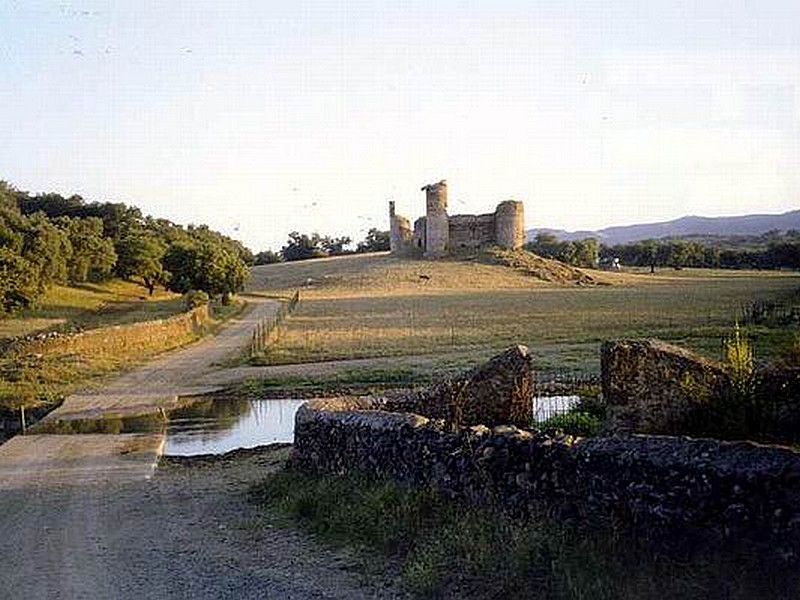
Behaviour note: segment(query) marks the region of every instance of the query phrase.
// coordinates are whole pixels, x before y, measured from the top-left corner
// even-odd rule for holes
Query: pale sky
[[[525,200],[527,226],[590,229],[697,214],[712,216],[800,209],[800,0],[394,1],[178,1],[117,0],[113,2],[0,0],[0,178],[32,192],[78,193],[90,200],[125,202],[181,223],[204,223],[240,239],[255,250],[280,247],[290,230],[359,237],[371,226],[388,229],[387,200],[397,200],[398,211],[414,219],[425,211],[421,185],[444,178],[450,182],[451,214],[488,212],[508,197]]]

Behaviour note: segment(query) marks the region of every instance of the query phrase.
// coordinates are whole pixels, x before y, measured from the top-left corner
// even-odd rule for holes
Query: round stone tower
[[[447,212],[447,182],[443,180],[437,183],[427,185],[422,188],[426,193],[426,244],[425,257],[435,259],[447,255],[449,242],[449,220]]]
[[[412,248],[412,232],[408,218],[396,214],[394,201],[389,201],[390,232],[390,250],[392,254],[402,255],[410,252]]]
[[[496,210],[495,215],[496,242],[498,246],[509,249],[519,249],[524,245],[525,241],[524,218],[524,205],[522,201],[508,200],[499,204]]]

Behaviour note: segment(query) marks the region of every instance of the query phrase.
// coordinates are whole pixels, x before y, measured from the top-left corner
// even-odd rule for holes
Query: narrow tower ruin
[[[448,254],[449,244],[449,220],[447,210],[447,182],[443,180],[437,183],[426,185],[421,189],[426,192],[426,247],[424,257],[433,259],[440,258]]]
[[[404,255],[410,253],[413,247],[412,238],[412,233],[409,220],[405,217],[396,214],[394,201],[389,201],[390,232],[390,252],[397,255]]]

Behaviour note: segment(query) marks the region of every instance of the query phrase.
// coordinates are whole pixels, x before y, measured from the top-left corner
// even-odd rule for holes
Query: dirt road
[[[71,395],[61,406],[46,417],[42,422],[153,412],[176,406],[180,396],[221,388],[216,378],[225,371],[219,363],[234,357],[246,347],[256,323],[275,313],[277,302],[249,296],[249,304],[242,314],[231,320],[219,334],[182,349],[167,354],[108,382],[101,388],[90,393]],[[44,434],[19,436],[0,446],[0,490],[25,489],[48,485],[60,481],[82,481],[98,479],[105,481],[126,481],[150,478],[164,443],[163,433],[140,436],[103,435],[99,436],[66,436]],[[0,513],[0,527],[4,517]]]
[[[59,481],[31,488],[0,491],[0,599],[158,599],[163,598],[222,599],[358,599],[399,597],[397,591],[377,578],[363,580],[359,559],[348,553],[322,547],[307,535],[282,525],[278,518],[250,504],[245,496],[249,486],[280,466],[287,455],[287,448],[240,451],[237,456],[206,460],[165,460],[151,480],[77,482]]]
[[[46,417],[45,421],[88,418],[111,414],[119,415],[157,411],[161,408],[170,409],[176,405],[178,397],[212,392],[224,386],[227,380],[224,363],[237,356],[246,349],[256,324],[263,319],[272,316],[278,308],[277,302],[256,296],[247,296],[248,307],[239,315],[229,321],[219,333],[180,350],[168,353],[144,365],[110,380],[97,389],[86,393],[70,395],[61,406]]]
[[[123,435],[20,435],[0,447],[0,599],[167,598],[285,598],[289,599],[354,598],[392,598],[395,592],[382,586],[365,586],[353,572],[353,557],[324,549],[299,532],[285,528],[245,500],[249,484],[260,480],[283,461],[287,450],[240,453],[240,458],[185,463],[174,461],[156,469],[164,442],[163,434]],[[68,419],[153,411],[169,407],[178,397],[219,388],[227,379],[221,364],[246,348],[256,322],[275,311],[276,303],[259,298],[217,336],[169,354],[109,382],[103,389],[70,397],[47,420]]]

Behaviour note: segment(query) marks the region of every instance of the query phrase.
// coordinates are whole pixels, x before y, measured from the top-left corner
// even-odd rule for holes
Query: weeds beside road
[[[388,481],[370,480],[354,476],[316,476],[283,469],[251,489],[251,499],[270,513],[278,509],[290,520],[335,546],[359,549],[365,572],[399,572],[403,587],[415,597],[434,598],[506,599],[681,600],[688,598],[725,598],[729,600],[794,599],[798,576],[766,563],[733,542],[722,552],[708,552],[703,547],[677,548],[666,544],[648,546],[599,526],[568,526],[543,517],[523,523],[491,508],[479,508],[450,501],[428,489],[409,489]]]

